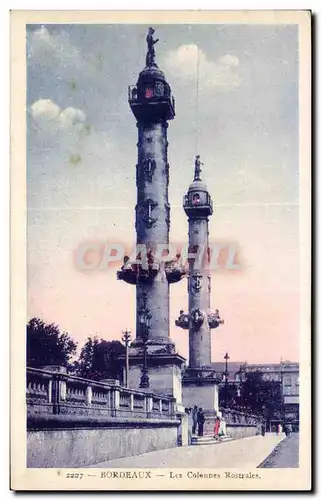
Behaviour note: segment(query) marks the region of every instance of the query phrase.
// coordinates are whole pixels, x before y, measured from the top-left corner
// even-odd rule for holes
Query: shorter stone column
[[[48,365],[41,367],[47,371],[53,373],[52,379],[49,381],[48,388],[48,402],[53,404],[53,414],[60,414],[60,402],[66,401],[67,395],[67,386],[64,376],[67,372],[67,367],[58,365]]]
[[[92,403],[92,388],[91,386],[87,386],[86,389],[86,402],[89,407]]]
[[[67,385],[65,380],[59,380],[59,401],[66,401],[67,395]]]
[[[120,391],[115,388],[113,388],[112,391],[112,405],[111,412],[112,416],[116,416],[117,414],[117,410],[119,410],[120,404]]]
[[[52,380],[49,380],[48,385],[48,403],[52,403],[53,402],[52,393],[52,382],[53,384]]]
[[[152,413],[153,407],[153,398],[151,396],[147,396],[146,401],[146,408],[147,416],[148,416]]]

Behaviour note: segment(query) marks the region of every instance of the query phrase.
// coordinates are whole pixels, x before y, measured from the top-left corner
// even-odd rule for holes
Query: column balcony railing
[[[138,89],[137,85],[128,85],[128,101],[130,105],[135,104],[140,102],[144,102],[161,101],[165,100],[169,102],[173,110],[175,111],[175,101],[174,97],[171,93],[168,85],[160,86],[158,82],[153,83],[155,84],[149,84],[148,86],[151,90],[152,94],[147,97],[143,92],[142,94],[142,89]]]
[[[211,211],[213,211],[213,203],[210,194],[206,192],[204,195],[205,196],[204,200],[200,199],[196,201],[193,201],[193,192],[184,195],[183,198],[183,209],[188,208],[199,209],[200,213],[205,207],[210,207]]]

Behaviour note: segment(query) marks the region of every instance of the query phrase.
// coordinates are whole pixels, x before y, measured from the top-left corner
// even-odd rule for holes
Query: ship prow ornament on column
[[[196,405],[203,408],[206,418],[206,423],[208,426],[211,420],[210,416],[215,417],[219,411],[218,388],[221,378],[213,369],[211,365],[211,329],[215,329],[224,322],[221,318],[218,310],[211,310],[210,306],[211,286],[211,276],[209,266],[210,257],[209,250],[209,242],[208,219],[213,213],[213,206],[210,194],[201,178],[201,164],[199,154],[195,160],[195,166],[194,179],[188,190],[187,194],[184,196],[183,207],[188,218],[189,230],[189,256],[188,289],[189,305],[188,314],[181,310],[179,317],[175,322],[177,326],[189,331],[189,364],[183,375],[183,403],[185,407],[192,407]],[[200,248],[204,250],[202,259],[191,258],[191,255],[195,255]]]
[[[154,45],[159,41],[153,38],[154,30],[149,28],[146,40],[147,44],[146,66],[139,75],[137,84],[129,87],[128,99],[130,107],[137,121],[138,135],[138,160],[136,168],[137,201],[136,208],[136,238],[138,259],[131,261],[127,256],[124,260],[124,264],[117,274],[117,278],[136,286],[136,336],[129,350],[129,388],[147,388],[156,393],[173,395],[180,404],[182,399],[181,370],[186,360],[176,352],[174,343],[169,336],[169,294],[170,284],[180,281],[186,273],[185,268],[180,265],[179,256],[171,262],[165,262],[157,256],[161,248],[169,243],[170,216],[170,207],[168,199],[169,167],[167,156],[168,145],[167,136],[168,120],[175,118],[175,108],[174,99],[164,74],[158,67],[155,61],[155,52]]]

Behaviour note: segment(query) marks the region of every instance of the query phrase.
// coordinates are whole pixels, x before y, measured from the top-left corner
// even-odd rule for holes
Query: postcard
[[[311,334],[310,330],[311,196],[311,13],[307,11],[12,11],[11,18],[11,486],[13,490],[99,490],[200,491],[239,490],[311,490]]]

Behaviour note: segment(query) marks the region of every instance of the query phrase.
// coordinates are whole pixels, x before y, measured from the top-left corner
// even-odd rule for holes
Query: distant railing
[[[27,409],[28,416],[34,416],[38,414],[103,416],[110,417],[158,418],[175,419],[174,407],[175,399],[168,396],[162,396],[151,393],[125,388],[117,384],[94,381],[60,372],[53,372],[47,369],[42,369],[27,367],[26,395]]]
[[[224,420],[225,420],[228,425],[250,425],[254,426],[259,424],[261,420],[258,416],[247,412],[243,412],[236,410],[225,408],[220,408],[220,411]]]

